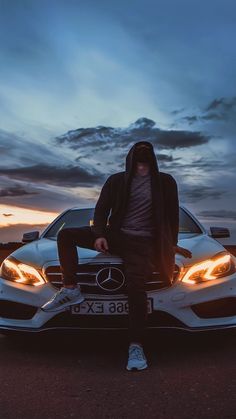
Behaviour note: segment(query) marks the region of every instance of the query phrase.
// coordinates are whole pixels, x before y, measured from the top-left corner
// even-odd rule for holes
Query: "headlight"
[[[190,284],[194,284],[211,280],[215,280],[215,279],[230,275],[236,271],[236,265],[232,256],[230,253],[224,252],[219,255],[219,254],[212,258],[201,262],[196,264],[189,268],[183,276],[182,281]]]
[[[31,266],[23,263],[16,263],[9,259],[5,259],[1,265],[0,274],[1,275],[3,279],[23,284],[28,285],[38,286],[43,284],[46,282],[44,280],[37,270]]]

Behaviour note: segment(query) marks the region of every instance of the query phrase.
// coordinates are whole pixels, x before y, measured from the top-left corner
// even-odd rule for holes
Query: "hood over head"
[[[125,169],[127,178],[134,174],[135,168],[137,162],[149,162],[150,164],[151,173],[159,173],[159,170],[157,160],[154,151],[153,146],[150,142],[146,141],[139,141],[134,144],[130,149],[126,157],[126,167]]]

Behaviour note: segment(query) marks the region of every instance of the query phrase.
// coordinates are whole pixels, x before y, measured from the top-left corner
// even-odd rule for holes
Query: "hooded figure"
[[[179,219],[179,206],[177,185],[175,179],[169,174],[159,171],[157,160],[151,143],[147,141],[138,141],[130,149],[126,157],[126,164],[125,171],[119,172],[112,175],[107,179],[103,186],[94,211],[94,223],[91,228],[96,238],[106,236],[107,221],[110,227],[114,232],[120,230],[123,218],[125,214],[128,202],[132,177],[134,175],[137,161],[144,162],[149,162],[150,166],[153,222],[155,231],[155,242],[153,263],[155,267],[160,273],[162,280],[168,285],[172,284],[175,265],[175,255],[174,246],[176,246],[178,241]],[[142,145],[146,147],[139,147]]]

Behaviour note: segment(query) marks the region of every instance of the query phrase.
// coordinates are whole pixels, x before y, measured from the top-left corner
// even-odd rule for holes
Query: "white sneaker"
[[[147,362],[147,360],[144,353],[142,345],[137,343],[138,344],[134,343],[129,345],[129,353],[128,362],[126,368],[128,370],[137,369],[135,370],[140,370],[144,369],[148,367]]]
[[[81,294],[80,287],[80,285],[73,289],[64,287],[63,287],[53,295],[54,296],[41,307],[42,310],[48,312],[62,311],[63,310],[67,307],[74,304],[78,304],[85,300],[85,297]]]

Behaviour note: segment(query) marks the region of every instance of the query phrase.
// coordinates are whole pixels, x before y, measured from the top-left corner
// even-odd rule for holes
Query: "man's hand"
[[[106,253],[108,250],[108,245],[107,241],[105,237],[100,237],[102,238],[97,238],[94,243],[94,246],[96,250],[101,252]]]
[[[175,253],[178,253],[184,256],[184,257],[188,257],[191,258],[192,256],[192,252],[185,248],[181,247],[177,245],[178,246],[174,246],[174,249]]]

